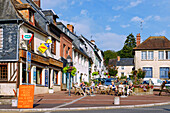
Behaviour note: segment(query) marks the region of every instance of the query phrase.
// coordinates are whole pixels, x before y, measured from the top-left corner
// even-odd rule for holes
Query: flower
[[[69,69],[73,70],[71,72],[72,77],[73,76],[77,75],[75,74],[77,71],[77,69],[73,66],[67,66],[63,68],[63,72],[66,73],[67,73]]]

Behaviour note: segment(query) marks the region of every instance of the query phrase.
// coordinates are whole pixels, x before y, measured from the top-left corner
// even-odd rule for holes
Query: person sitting
[[[161,85],[159,96],[161,96],[161,94],[164,88],[166,83],[168,82],[166,81],[164,81]]]
[[[85,83],[83,81],[80,85],[80,86],[83,91],[85,96],[85,89],[86,91]]]
[[[112,81],[111,84],[111,88],[114,92],[116,89],[116,88],[114,84],[114,81]]]
[[[95,86],[94,82],[92,80],[91,85],[91,87],[90,85],[92,96],[94,91]]]
[[[129,95],[133,93],[133,86],[131,82],[129,85],[128,91],[127,89],[127,94],[129,94]]]

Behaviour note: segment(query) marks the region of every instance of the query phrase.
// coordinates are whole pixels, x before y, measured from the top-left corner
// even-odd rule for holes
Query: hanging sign
[[[38,48],[38,50],[42,53],[43,53],[48,49],[47,45],[46,47],[44,43],[42,43]]]
[[[48,77],[49,73],[47,69],[45,71],[45,86],[48,86]]]
[[[33,34],[29,33],[24,33],[22,36],[23,39],[26,40],[30,40],[33,36]]]

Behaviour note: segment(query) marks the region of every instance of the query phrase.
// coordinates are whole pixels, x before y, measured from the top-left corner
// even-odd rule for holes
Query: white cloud
[[[121,25],[122,28],[126,28],[130,26],[129,24],[125,25]]]
[[[111,29],[111,28],[108,24],[105,29],[105,30],[110,31]]]
[[[138,0],[134,2],[130,2],[130,6],[129,4],[128,8],[134,7],[140,4],[141,2],[142,4],[142,0]]]
[[[147,21],[153,18],[152,17],[151,15],[147,17],[143,20]]]
[[[110,20],[112,21],[117,21],[115,20],[121,16],[119,15],[117,15],[113,17],[114,18]]]
[[[81,10],[80,14],[83,15],[87,15],[88,11],[86,10]]]
[[[121,49],[122,49],[124,42],[126,38],[126,37],[125,35],[121,35],[114,33],[96,33],[95,35],[95,39],[94,39],[98,45],[99,48],[102,48],[102,50],[113,50],[117,51]]]
[[[155,33],[155,35],[160,36],[165,36],[166,35],[166,31],[164,30],[158,33]]]
[[[160,16],[156,16],[153,18],[157,21],[159,21],[161,19]]]
[[[116,7],[112,7],[113,10],[119,10],[125,8],[122,6],[118,6]]]
[[[143,21],[143,19],[137,16],[134,17],[130,20],[133,22],[139,22]]]
[[[73,1],[72,0],[71,5],[74,5],[75,3],[75,1]]]

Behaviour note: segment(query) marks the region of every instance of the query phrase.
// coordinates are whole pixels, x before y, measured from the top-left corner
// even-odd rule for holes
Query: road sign
[[[48,48],[48,46],[47,48],[43,42],[38,48],[38,50],[42,53],[44,53]]]
[[[34,34],[28,33],[24,33],[22,36],[23,39],[26,40],[30,40],[33,35]]]

